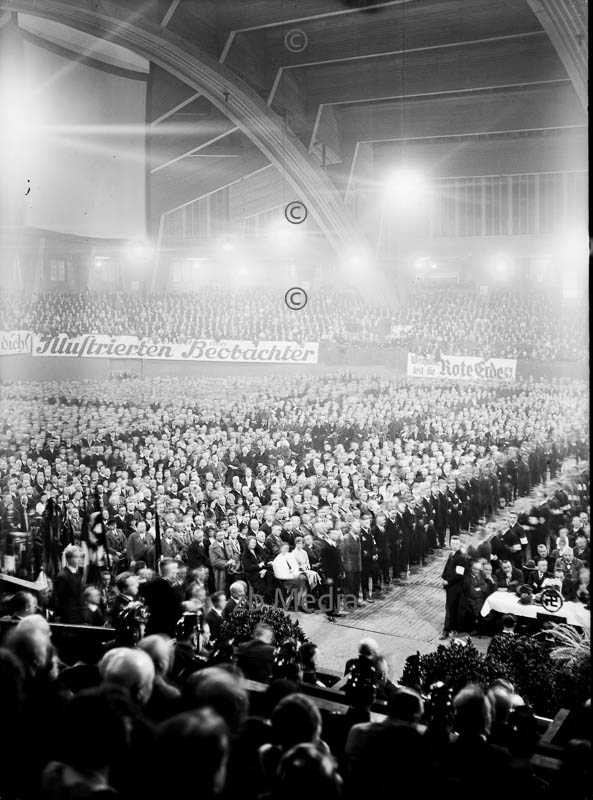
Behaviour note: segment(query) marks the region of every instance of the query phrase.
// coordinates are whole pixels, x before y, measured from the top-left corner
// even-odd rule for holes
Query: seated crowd
[[[296,315],[286,307],[282,291],[264,287],[247,290],[208,286],[197,292],[131,294],[122,292],[87,292],[53,291],[28,298],[8,293],[0,293],[0,330],[31,330],[36,333],[81,335],[86,333],[148,337],[157,341],[184,341],[194,338],[266,341],[323,341],[345,346],[400,346],[422,355],[471,355],[542,360],[578,360],[586,354],[586,308],[563,307],[557,299],[537,290],[492,290],[487,297],[478,296],[475,286],[460,285],[453,288],[423,288],[410,292],[403,303],[393,299],[390,303],[362,299],[354,290],[322,286],[311,292],[308,304]],[[450,314],[451,307],[464,309],[462,314]]]

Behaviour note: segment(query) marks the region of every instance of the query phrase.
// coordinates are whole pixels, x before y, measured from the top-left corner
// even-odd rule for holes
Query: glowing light
[[[135,241],[128,244],[125,249],[125,254],[128,261],[135,264],[146,264],[151,261],[154,253],[154,249],[150,243],[146,241]]]
[[[27,92],[19,89],[17,85],[11,85],[4,89],[0,97],[0,130],[4,147],[16,148],[20,151],[31,144],[32,140],[38,132],[39,123],[37,105],[37,98],[34,103]]]
[[[283,218],[272,223],[267,230],[266,235],[269,242],[273,245],[282,249],[292,246],[296,241],[298,233],[296,226],[292,225]]]
[[[560,256],[565,264],[570,263],[583,265],[588,263],[588,259],[590,244],[586,228],[567,229],[559,238],[558,251]]]
[[[386,201],[403,209],[415,206],[425,198],[428,192],[428,183],[426,177],[421,173],[411,168],[405,167],[400,167],[388,175],[384,183],[384,194]]]

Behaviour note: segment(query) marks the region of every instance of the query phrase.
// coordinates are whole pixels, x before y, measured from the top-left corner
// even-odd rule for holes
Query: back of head
[[[492,722],[503,723],[508,722],[509,716],[512,709],[512,705],[513,693],[503,686],[497,685],[489,688],[487,696],[491,706],[492,712]]]
[[[28,615],[34,614],[37,607],[37,601],[32,593],[25,591],[17,591],[11,600],[10,605],[13,614],[17,615],[24,618]]]
[[[151,697],[155,675],[154,665],[149,655],[143,651],[126,648],[116,648],[112,655],[108,654],[105,664],[98,665],[105,685],[115,685],[128,691],[133,701],[141,705],[145,705]]]
[[[297,683],[288,679],[283,678],[272,680],[264,695],[262,711],[265,717],[270,718],[278,704],[283,698],[298,692],[298,687]]]
[[[16,630],[21,631],[34,630],[40,632],[49,640],[51,636],[51,630],[49,622],[39,613],[34,613],[28,615],[17,623]]]
[[[168,673],[172,663],[172,659],[173,651],[168,639],[159,634],[154,634],[146,637],[138,643],[138,649],[148,654],[152,661],[155,669],[155,674],[164,678]]]
[[[53,650],[50,644],[49,638],[42,628],[35,626],[28,626],[22,627],[18,625],[6,635],[5,645],[19,661],[24,671],[26,678],[30,679],[34,678],[43,672],[48,671]]]
[[[260,641],[270,644],[273,639],[273,630],[271,626],[264,622],[256,623],[253,634],[253,638]]]
[[[398,687],[397,690],[390,695],[388,701],[388,715],[391,720],[408,723],[419,723],[423,714],[423,702],[420,694],[412,689],[405,687]]]
[[[430,776],[426,774],[427,755],[425,751],[424,738],[414,727],[404,724],[393,724],[381,727],[377,734],[367,741],[359,755],[360,761],[359,765],[361,773],[364,777],[364,790],[373,796],[389,796],[393,791],[393,768],[394,758],[397,758],[398,763],[405,764],[406,774],[411,775],[424,775],[423,780],[430,781]]]
[[[239,676],[219,667],[208,667],[189,676],[184,689],[184,702],[187,709],[195,709],[210,706],[220,715],[227,725],[232,736],[237,734],[241,728],[247,715],[248,707],[248,695],[242,685]]]
[[[503,614],[501,622],[502,620],[503,629],[509,630],[513,630],[516,625],[516,617],[511,614]]]
[[[272,726],[275,743],[285,752],[295,745],[303,743],[317,743],[321,732],[321,716],[316,706],[309,697],[296,693],[283,698],[278,704],[272,715]]]
[[[489,734],[491,725],[491,713],[490,702],[479,685],[470,684],[458,692],[453,699],[453,704],[455,713],[454,726],[455,731],[462,736],[477,736]]]
[[[283,756],[278,769],[276,790],[279,797],[289,800],[301,800],[306,797],[319,798],[326,800],[336,800],[342,796],[342,780],[337,770],[336,762],[332,756],[323,752],[312,743],[302,743],[293,747]]]
[[[62,712],[58,722],[58,747],[57,754],[58,760],[70,765],[83,772],[95,770],[111,765],[126,748],[127,734],[124,719],[107,694],[100,689],[89,689],[81,692],[69,700]]]
[[[366,637],[360,640],[358,652],[360,656],[375,658],[380,654],[380,649],[378,644],[374,638]]]
[[[188,796],[198,796],[205,800],[221,793],[224,788],[229,750],[229,735],[228,728],[222,717],[210,707],[206,706],[199,709],[179,714],[165,721],[157,728],[155,742],[155,754],[159,754],[155,763],[161,766],[156,771],[155,796],[163,795],[175,797],[189,791]],[[197,758],[199,758],[199,768],[197,775],[193,768]]]

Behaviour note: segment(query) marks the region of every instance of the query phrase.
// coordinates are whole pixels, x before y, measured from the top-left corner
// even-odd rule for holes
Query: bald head
[[[164,677],[167,675],[172,664],[172,659],[174,652],[168,639],[158,634],[154,634],[144,638],[138,644],[138,649],[148,654],[152,661],[155,669],[155,674]]]
[[[6,636],[5,647],[12,652],[20,662],[27,677],[34,678],[42,672],[50,670],[53,660],[53,648],[48,634],[43,628],[29,625],[23,627],[19,624]]]
[[[140,705],[146,704],[151,697],[155,676],[155,669],[152,659],[147,653],[140,650],[134,650],[127,648],[118,648],[111,654],[106,654],[99,667],[104,684],[114,685],[128,690],[132,699]]]

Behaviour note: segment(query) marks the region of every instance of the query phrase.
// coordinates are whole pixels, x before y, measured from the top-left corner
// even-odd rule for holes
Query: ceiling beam
[[[530,7],[542,25],[553,44],[572,82],[583,107],[586,109],[588,104],[588,90],[587,86],[588,68],[588,48],[587,3],[582,0],[527,0]]]
[[[160,24],[161,28],[166,28],[179,5],[182,0],[172,0],[172,1]]]
[[[252,140],[263,156],[284,173],[297,198],[307,205],[308,210],[336,251],[364,248],[367,243],[356,230],[354,222],[347,213],[341,197],[323,170],[309,159],[306,149],[286,128],[281,119],[239,77],[182,37],[147,22],[139,14],[128,20],[119,6],[104,2],[97,11],[94,4],[81,4],[80,0],[46,1],[41,5],[34,0],[0,0],[0,9],[18,11],[57,21],[96,36],[107,38],[145,57],[204,95]]]
[[[276,5],[275,9],[270,7],[270,3],[266,1],[265,3],[259,3],[262,7],[262,22],[255,25],[235,27],[236,21],[232,23],[233,27],[229,32],[220,56],[220,63],[224,62],[228,56],[231,47],[237,35],[259,30],[271,29],[276,27],[322,20],[326,22],[330,18],[354,14],[361,14],[361,8],[341,9],[336,11],[308,13],[286,17],[285,7],[281,4]],[[391,7],[417,2],[417,0],[388,0],[384,2],[377,2],[373,8],[377,11]],[[257,3],[242,3],[244,10],[244,20],[253,19],[257,14]],[[312,12],[316,4],[317,0],[311,0],[310,7]]]
[[[550,86],[536,85],[532,87],[491,93],[471,93],[464,96],[444,96],[360,106],[351,106],[335,110],[338,114],[339,124],[343,139],[351,142],[419,139],[433,137],[437,138],[507,131],[578,127],[586,125],[587,119],[569,80]]]

